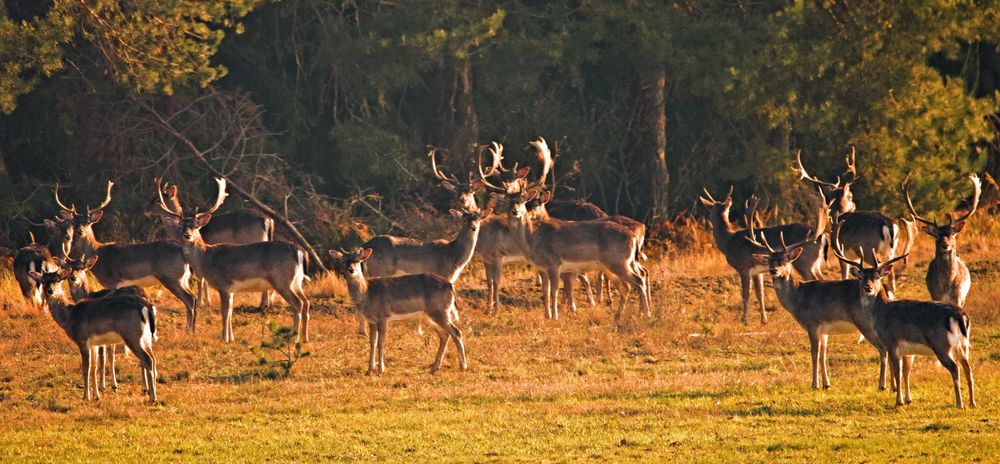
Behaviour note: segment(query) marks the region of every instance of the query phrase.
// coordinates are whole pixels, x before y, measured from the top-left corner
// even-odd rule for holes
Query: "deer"
[[[74,304],[63,292],[61,282],[70,277],[71,270],[59,270],[55,272],[31,272],[31,277],[42,283],[51,315],[55,321],[78,347],[81,353],[85,401],[100,400],[100,390],[97,384],[98,348],[105,345],[123,343],[135,354],[141,365],[144,382],[151,404],[156,402],[156,361],[153,351],[153,344],[156,339],[156,307],[144,298],[131,295],[110,296],[105,298],[87,299]],[[93,396],[90,389],[93,384]]]
[[[699,200],[709,211],[709,217],[713,230],[713,236],[716,247],[725,257],[727,262],[739,275],[741,286],[742,312],[741,321],[744,325],[749,323],[750,292],[754,290],[760,306],[760,318],[762,325],[767,323],[764,295],[764,273],[768,270],[753,258],[755,249],[748,239],[748,230],[737,226],[730,221],[729,212],[733,202],[732,195],[733,189],[731,185],[729,191],[723,201],[716,200],[705,187]],[[781,234],[787,239],[796,243],[804,242],[802,255],[793,261],[793,267],[805,280],[818,280],[822,275],[823,253],[825,238],[818,242],[804,241],[812,228],[802,222],[762,228],[758,233],[764,233],[772,243],[777,243]]]
[[[857,256],[870,264],[875,258],[869,253],[871,250],[890,259],[894,257],[899,246],[901,228],[905,230],[908,237],[913,237],[913,223],[901,218],[898,223],[888,216],[878,211],[858,211],[850,187],[857,179],[855,149],[852,145],[850,154],[845,157],[846,171],[833,182],[827,182],[808,174],[801,161],[801,150],[797,151],[793,165],[793,171],[799,174],[800,178],[821,189],[825,200],[830,206],[830,213],[834,226],[839,232],[841,243],[849,254],[860,249],[869,254]],[[897,289],[894,271],[889,277],[886,287],[891,299]],[[849,267],[841,262],[841,280],[848,277]]]
[[[30,243],[19,249],[13,258],[13,273],[22,294],[26,301],[37,308],[45,309],[45,299],[42,289],[41,282],[31,277],[31,272],[39,272],[54,271],[57,267],[49,248],[36,242],[34,235],[29,230]]]
[[[949,372],[953,380],[956,408],[964,408],[959,375],[959,363],[964,372],[969,391],[969,406],[975,409],[974,384],[970,361],[970,337],[971,321],[961,308],[952,303],[911,300],[890,300],[881,279],[888,275],[896,262],[906,259],[907,253],[879,264],[877,255],[873,254],[875,261],[872,267],[866,267],[862,259],[853,260],[845,256],[840,247],[834,247],[834,254],[839,260],[848,264],[853,275],[858,279],[856,291],[860,296],[862,307],[872,315],[876,334],[883,349],[887,351],[896,389],[896,408],[911,403],[909,374],[912,361],[906,357],[915,355],[934,356]],[[957,365],[954,358],[955,352],[959,357]]]
[[[96,209],[87,208],[86,213],[78,213],[75,204],[69,208],[59,199],[59,184],[54,187],[55,204],[60,208],[61,221],[72,222],[74,234],[70,256],[96,256],[100,259],[91,270],[100,284],[106,288],[115,288],[133,285],[143,287],[160,284],[181,301],[186,310],[187,318],[186,332],[194,335],[196,315],[195,298],[189,286],[191,268],[185,259],[182,246],[168,241],[158,241],[136,244],[122,244],[98,241],[92,227],[103,218],[104,210],[111,202],[113,182],[108,181],[105,199]]]
[[[213,213],[220,208],[227,197],[225,178],[216,178],[218,193],[214,203],[206,212],[199,212],[196,207],[193,214],[187,214],[183,209],[173,210],[162,197],[162,189],[158,187],[161,208],[172,217],[183,240],[183,255],[197,274],[219,293],[223,327],[222,337],[225,342],[233,342],[235,338],[232,326],[233,296],[235,292],[264,292],[274,289],[293,308],[296,340],[309,341],[308,327],[310,303],[303,289],[308,256],[305,252],[291,243],[280,241],[264,241],[248,244],[207,244],[199,231],[210,223]]]
[[[244,209],[221,214],[213,215],[213,220],[201,230],[202,237],[208,244],[247,244],[274,240],[274,233],[275,227],[274,220],[251,210]],[[179,242],[183,241],[172,215],[165,214],[159,204],[159,198],[153,198],[142,213],[148,218],[160,218],[164,230],[169,240]],[[162,184],[161,191],[168,203],[175,211],[181,208],[176,185]],[[195,306],[201,306],[207,295],[207,282],[203,279],[199,279]],[[262,292],[258,311],[264,311],[270,303],[270,292]]]
[[[963,308],[971,285],[971,278],[968,268],[958,255],[957,246],[957,235],[964,229],[966,221],[977,209],[982,190],[980,179],[974,173],[968,177],[974,186],[971,208],[967,213],[955,220],[952,214],[948,214],[948,224],[940,225],[935,221],[926,219],[917,214],[909,194],[909,176],[903,181],[902,188],[907,206],[914,219],[923,224],[922,232],[935,238],[935,255],[929,264],[926,276],[926,284],[932,300],[950,303]]]
[[[801,256],[806,243],[821,240],[825,232],[829,207],[821,192],[816,227],[804,241],[788,245],[784,242],[784,232],[779,232],[780,246],[772,247],[764,234],[754,233],[754,219],[757,202],[756,196],[750,203],[754,206],[747,210],[748,240],[756,249],[753,256],[760,263],[768,267],[775,293],[780,303],[806,332],[810,343],[812,367],[812,389],[819,389],[822,374],[822,388],[827,389],[831,387],[827,363],[828,340],[830,335],[861,333],[879,352],[880,360],[879,390],[884,390],[886,386],[887,353],[882,349],[875,334],[871,315],[862,309],[860,299],[855,289],[857,284],[854,280],[823,280],[803,281],[792,272],[793,262]]]
[[[445,175],[437,166],[436,161],[436,149],[431,149],[428,153],[431,163],[432,172],[443,188],[452,194],[451,205],[452,209],[468,211],[469,212],[479,212],[479,207],[476,201],[475,194],[479,191],[483,189],[484,185],[480,180],[474,179],[472,173],[469,174],[469,178],[467,182],[461,182],[453,174],[449,176]]]
[[[615,317],[616,324],[620,319],[629,293],[633,287],[639,291],[641,311],[647,316],[651,316],[645,279],[636,271],[635,261],[637,244],[629,229],[609,221],[563,221],[555,219],[535,218],[527,212],[526,203],[538,196],[538,189],[526,193],[504,194],[494,193],[494,198],[506,206],[508,218],[515,241],[528,261],[542,272],[542,287],[547,319],[558,320],[558,280],[563,273],[599,271],[617,278],[627,286]]]
[[[88,299],[93,299],[120,296],[133,296],[148,299],[146,294],[141,288],[134,286],[128,286],[111,289],[92,290],[86,277],[87,271],[94,267],[99,257],[95,256],[90,257],[82,256],[78,260],[65,256],[54,258],[56,264],[59,269],[70,272],[65,279],[69,284],[70,295],[74,302],[78,303]],[[98,346],[98,359],[100,374],[100,389],[105,389],[107,384],[106,375],[109,360],[110,365],[112,390],[118,390],[118,385],[115,365],[117,344]],[[142,377],[144,392],[148,389],[145,376]]]
[[[369,327],[369,359],[367,375],[381,375],[385,372],[384,343],[389,321],[415,318],[424,320],[439,335],[439,347],[434,361],[429,370],[432,375],[439,371],[449,339],[457,346],[461,371],[465,371],[468,367],[462,332],[455,324],[460,318],[455,304],[455,293],[453,284],[443,277],[433,274],[414,274],[395,277],[366,278],[361,264],[374,254],[371,248],[362,248],[354,252],[329,250],[334,271],[346,280],[351,297],[358,312],[363,316]]]

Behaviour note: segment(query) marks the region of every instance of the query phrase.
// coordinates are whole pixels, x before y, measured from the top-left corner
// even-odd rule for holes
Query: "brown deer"
[[[609,221],[563,221],[555,219],[534,218],[527,212],[526,203],[539,195],[536,189],[529,193],[495,194],[497,199],[507,207],[508,220],[514,234],[515,241],[531,264],[542,271],[542,286],[547,318],[558,319],[558,282],[561,275],[565,273],[600,271],[617,278],[627,286],[615,317],[616,322],[620,320],[629,291],[633,288],[639,291],[641,309],[644,314],[651,315],[645,281],[636,270],[635,264],[637,243],[629,229]]]
[[[211,222],[201,230],[202,238],[209,244],[247,244],[274,240],[274,220],[251,210],[238,210],[232,212],[214,215]],[[169,240],[183,242],[175,217],[165,213],[159,204],[159,197],[152,199],[143,212],[147,218],[159,217]],[[176,185],[161,185],[157,182],[158,187],[167,202],[175,212],[181,208]],[[196,306],[200,307],[207,297],[207,282],[203,279],[199,279]],[[270,292],[262,292],[258,310],[263,312],[270,303]]]
[[[446,176],[437,166],[435,157],[436,153],[436,149],[432,149],[428,154],[431,160],[431,165],[432,171],[436,179],[440,181],[442,187],[452,194],[451,205],[452,209],[462,210],[472,212],[479,212],[479,207],[476,201],[475,194],[484,188],[484,183],[478,179],[474,179],[470,172],[468,182],[460,182],[454,175]]]
[[[367,374],[381,375],[385,371],[384,354],[384,343],[389,321],[416,318],[425,320],[439,335],[439,346],[434,362],[430,367],[430,373],[435,374],[440,367],[449,339],[454,340],[459,355],[460,367],[463,371],[467,369],[467,363],[462,332],[455,324],[459,317],[455,304],[455,294],[453,284],[439,275],[429,274],[418,274],[384,278],[366,278],[362,269],[362,263],[374,253],[371,248],[363,248],[351,254],[345,251],[329,250],[333,269],[346,280],[351,297],[358,311],[368,323],[370,350]]]
[[[837,176],[835,182],[826,182],[808,174],[801,162],[801,150],[796,153],[793,169],[801,178],[820,188],[826,201],[830,206],[830,211],[833,227],[838,230],[841,243],[849,254],[857,250],[864,250],[865,256],[857,256],[868,263],[874,263],[874,256],[868,253],[872,250],[888,259],[893,259],[900,244],[900,223],[909,237],[913,238],[913,226],[911,222],[901,218],[899,224],[888,216],[878,211],[858,211],[850,189],[857,176],[854,146],[845,158],[846,169],[843,182],[841,176]],[[895,271],[889,275],[886,287],[891,299],[896,289]],[[841,264],[841,280],[848,277],[849,267],[845,264]]]
[[[218,185],[218,195],[213,206],[207,212],[198,212],[197,207],[193,214],[186,214],[184,210],[173,211],[164,200],[159,201],[163,210],[174,217],[183,240],[183,254],[196,273],[207,281],[219,293],[223,327],[223,339],[227,342],[235,340],[232,324],[233,296],[235,292],[263,292],[275,289],[292,307],[295,314],[296,339],[309,340],[308,324],[310,304],[302,288],[308,258],[304,251],[290,243],[279,241],[265,241],[243,245],[230,244],[208,245],[201,236],[200,230],[211,221],[212,215],[223,203],[227,196],[225,179],[215,178]]]
[[[91,388],[93,384],[93,398],[100,400],[100,390],[97,385],[98,347],[123,343],[135,354],[140,363],[150,402],[156,402],[156,361],[153,352],[153,343],[156,339],[156,307],[144,298],[132,295],[111,296],[103,298],[89,299],[73,304],[63,292],[61,282],[70,277],[70,269],[44,273],[32,272],[32,278],[42,282],[51,314],[54,320],[77,345],[81,353],[83,378],[85,390],[84,400],[92,400]]]
[[[24,298],[32,305],[38,308],[45,309],[45,299],[40,282],[31,277],[31,272],[43,272],[54,271],[57,267],[49,250],[46,246],[36,243],[34,235],[29,232],[31,242],[18,250],[14,257],[12,266],[15,279]]]
[[[742,310],[741,322],[745,324],[749,322],[749,309],[751,288],[755,291],[760,307],[761,324],[766,323],[767,319],[764,297],[764,273],[768,269],[752,257],[756,249],[748,239],[748,230],[735,225],[730,221],[729,212],[732,205],[732,186],[723,201],[718,201],[705,188],[698,200],[709,209],[709,219],[713,228],[713,235],[716,246],[725,257],[727,262],[739,275],[741,284]],[[793,262],[793,267],[805,280],[816,280],[822,276],[822,271],[824,242],[816,242],[806,241],[806,237],[811,233],[812,227],[800,222],[764,228],[757,232],[764,233],[770,242],[777,243],[782,233],[786,239],[797,243],[804,242],[802,255]]]
[[[909,194],[909,177],[904,180],[902,187],[907,206],[914,218],[924,224],[922,231],[935,238],[935,254],[928,267],[926,278],[926,283],[932,300],[950,303],[960,307],[964,306],[971,284],[969,269],[958,255],[957,246],[957,236],[964,228],[967,220],[977,209],[982,190],[980,179],[973,173],[969,178],[974,187],[971,208],[967,213],[955,220],[952,214],[948,214],[948,224],[940,225],[935,221],[925,219],[917,214]]]
[[[143,287],[161,284],[184,304],[187,315],[187,332],[193,334],[195,330],[196,309],[194,296],[189,286],[191,272],[180,245],[166,241],[156,241],[138,244],[128,244],[106,243],[98,241],[93,233],[93,225],[100,221],[104,213],[103,209],[110,203],[113,183],[109,180],[105,199],[97,209],[88,208],[85,214],[77,213],[76,206],[66,207],[59,198],[58,184],[54,191],[55,202],[61,209],[61,217],[63,221],[71,221],[74,231],[71,256],[96,256],[100,259],[91,270],[101,285],[107,288],[115,288],[132,285]]]
[[[825,224],[828,220],[828,206],[821,195],[817,219],[817,226],[805,241],[789,245],[785,245],[783,234],[779,233],[780,247],[772,247],[765,236],[756,234],[753,229],[756,200],[752,203],[754,207],[747,214],[747,223],[750,227],[748,235],[750,241],[757,249],[754,256],[759,262],[768,266],[776,296],[781,304],[807,333],[810,342],[812,366],[812,389],[819,389],[821,372],[823,388],[830,388],[827,360],[828,339],[830,335],[861,333],[880,353],[879,389],[885,389],[887,354],[882,349],[874,330],[874,322],[870,313],[862,309],[855,280],[825,280],[803,281],[794,275],[791,264],[802,255],[804,245],[821,239],[825,231]]]
[[[851,266],[853,275],[858,279],[856,292],[860,294],[862,307],[873,315],[875,329],[879,342],[888,353],[892,373],[896,386],[896,407],[911,403],[909,375],[911,363],[904,358],[914,355],[934,356],[951,374],[954,386],[956,407],[963,408],[959,370],[953,356],[956,351],[968,385],[970,407],[975,407],[974,386],[970,362],[970,320],[960,307],[949,303],[908,300],[890,300],[882,284],[882,278],[890,273],[893,264],[906,258],[906,254],[880,264],[876,255],[874,267],[866,268],[862,260],[852,260],[844,256],[841,250],[833,249],[836,257]]]

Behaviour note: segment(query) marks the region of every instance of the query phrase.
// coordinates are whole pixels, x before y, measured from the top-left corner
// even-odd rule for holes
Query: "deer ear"
[[[964,229],[965,225],[965,221],[961,221],[953,225],[953,233],[956,234],[960,232]]]
[[[103,216],[103,210],[99,209],[90,213],[88,220],[92,224],[99,222]]]
[[[60,211],[58,214],[58,218],[62,221],[71,221],[73,218],[73,213],[69,211]]]
[[[879,277],[884,276],[890,274],[893,270],[894,264],[890,264],[879,271]]]
[[[530,167],[524,167],[517,171],[516,179],[517,178],[519,179],[527,177],[530,171]]]
[[[73,271],[72,269],[61,269],[59,272],[61,279],[65,280],[71,278]]]
[[[455,193],[456,192],[456,188],[454,184],[450,182],[445,181],[441,181],[441,186],[451,193]]]
[[[794,248],[791,252],[789,252],[790,257],[789,255],[791,261],[795,261],[802,253],[803,252],[803,248],[799,247],[798,248]]]
[[[64,265],[65,261],[62,257],[55,256],[54,258],[53,256],[53,261],[54,261],[57,267],[61,267]]]
[[[937,235],[937,228],[933,226],[928,224],[924,224],[921,229],[924,233],[928,234],[928,235],[936,237]]]
[[[490,207],[480,212],[479,217],[480,220],[485,219],[493,213],[493,209],[494,208]]]
[[[178,193],[178,189],[176,185],[171,185],[164,191],[166,192],[168,197],[172,198],[176,198]]]
[[[363,261],[366,260],[372,255],[373,249],[369,248],[364,248],[361,252],[359,257],[359,261]]]
[[[755,253],[751,256],[755,264],[761,264],[761,265],[770,263],[769,262],[769,258],[770,258],[768,254]]]
[[[196,217],[196,223],[199,229],[205,226],[210,222],[212,217],[211,213],[205,213]]]
[[[539,195],[539,191],[537,190],[532,190],[527,196],[525,200],[526,202],[529,201],[536,199]]]
[[[861,277],[860,271],[856,268],[855,267],[851,267],[850,270],[850,274],[854,277],[860,279]]]
[[[464,214],[460,211],[455,209],[450,209],[449,212],[451,216],[457,218],[461,218],[463,215]]]
[[[39,273],[36,271],[29,271],[27,275],[36,281],[41,281],[43,276]]]
[[[50,219],[45,219],[44,218],[43,223],[47,228],[53,229],[57,226],[56,222]]]
[[[470,184],[470,188],[473,192],[478,191],[485,187],[485,183],[480,179],[476,179]]]
[[[99,258],[100,257],[95,255],[87,259],[85,265],[85,269],[90,269],[94,267]]]
[[[548,203],[552,198],[552,192],[548,191],[546,191],[542,196],[541,202],[544,203]]]

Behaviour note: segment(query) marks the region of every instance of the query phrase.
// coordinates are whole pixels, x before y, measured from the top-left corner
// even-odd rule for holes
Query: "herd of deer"
[[[438,371],[450,339],[457,347],[461,370],[467,368],[462,331],[456,326],[455,283],[474,255],[484,263],[490,311],[499,311],[502,267],[519,261],[537,268],[547,318],[558,319],[560,280],[565,304],[575,312],[574,281],[582,282],[592,305],[596,304],[587,273],[598,272],[597,302],[610,299],[611,282],[619,283],[618,323],[632,291],[637,293],[642,314],[650,316],[650,287],[644,263],[645,225],[631,218],[608,215],[589,202],[553,200],[547,181],[554,162],[544,138],[531,142],[543,167],[537,180],[528,181],[529,167],[503,166],[503,146],[494,142],[488,149],[492,162],[463,181],[438,169],[434,149],[429,154],[433,175],[451,195],[451,213],[462,225],[454,240],[425,241],[386,235],[374,237],[356,251],[329,250],[331,268],[345,279],[358,316],[360,335],[367,329],[370,343],[368,375],[384,372],[383,346],[389,320],[415,318],[427,323],[439,336],[440,344],[430,372]],[[951,354],[957,352],[968,383],[971,407],[975,405],[969,359],[969,319],[961,310],[970,287],[968,270],[956,254],[955,238],[977,206],[981,187],[976,176],[972,207],[966,215],[943,226],[918,216],[910,202],[908,180],[902,185],[908,208],[938,244],[926,278],[934,303],[895,299],[894,266],[907,257],[915,239],[914,221],[896,221],[876,211],[857,211],[850,188],[856,177],[853,151],[847,158],[847,178],[828,183],[808,175],[797,154],[794,169],[818,189],[816,226],[801,223],[756,228],[756,198],[747,202],[746,228],[738,228],[729,218],[733,190],[720,202],[705,190],[701,202],[709,208],[715,243],[742,280],[742,322],[748,321],[751,289],[757,294],[762,324],[766,322],[763,277],[769,270],[779,301],[808,333],[812,350],[813,388],[830,387],[826,364],[827,338],[832,334],[860,332],[881,354],[880,389],[886,388],[885,369],[890,364],[898,404],[910,403],[909,372],[914,354],[933,355],[953,374],[957,407],[962,407],[958,368]],[[269,291],[275,291],[293,307],[297,337],[308,342],[310,303],[303,290],[309,255],[293,244],[274,240],[274,221],[249,210],[215,215],[227,197],[225,180],[219,178],[216,202],[204,212],[183,208],[175,186],[156,184],[157,194],[143,213],[160,219],[169,239],[136,244],[101,243],[92,231],[111,199],[112,181],[100,206],[82,213],[60,201],[58,184],[54,193],[59,215],[44,221],[50,237],[48,245],[32,243],[20,250],[14,260],[15,274],[25,298],[48,311],[80,349],[86,400],[105,387],[105,363],[110,357],[113,389],[116,385],[113,347],[122,343],[141,361],[144,389],[155,402],[156,364],[151,347],[156,339],[156,308],[140,288],[161,284],[185,305],[188,332],[194,334],[197,311],[211,286],[219,293],[224,342],[233,341],[233,294],[240,292],[261,292],[261,308],[269,305]],[[830,244],[841,263],[841,280],[819,280]],[[488,189],[491,207],[480,208],[475,194]],[[88,287],[87,271],[107,290],[93,291]],[[907,233],[905,249],[897,256],[901,229]],[[191,276],[199,278],[197,295],[190,286]],[[62,281],[69,281],[69,296],[63,292]],[[826,221],[832,221],[831,234],[826,234]]]
[[[706,190],[700,200],[709,209],[716,245],[739,275],[742,283],[743,323],[748,322],[751,286],[755,289],[760,305],[762,323],[767,323],[764,308],[763,274],[769,272],[778,301],[808,333],[812,356],[812,388],[819,388],[821,374],[823,388],[830,388],[826,358],[829,335],[859,333],[881,354],[879,389],[886,389],[885,368],[891,367],[897,406],[911,403],[909,377],[914,355],[934,356],[950,373],[954,384],[956,407],[963,408],[957,355],[968,385],[970,406],[975,407],[974,388],[970,362],[970,319],[962,309],[971,284],[969,271],[957,254],[956,237],[977,208],[981,192],[980,180],[974,175],[969,176],[974,188],[970,210],[956,220],[950,214],[946,225],[922,218],[916,211],[910,198],[908,177],[902,184],[903,197],[913,219],[897,222],[877,211],[857,211],[850,188],[856,177],[854,150],[846,159],[848,177],[829,183],[809,175],[802,165],[800,155],[796,155],[794,170],[818,190],[816,226],[798,223],[757,229],[756,196],[746,203],[745,229],[730,223],[729,212],[732,202],[732,189],[723,201],[718,201]],[[905,263],[915,239],[915,220],[923,224],[923,232],[935,238],[935,255],[928,268],[926,282],[932,301],[896,300],[894,269],[899,262]],[[820,280],[825,249],[831,246],[841,265],[841,280]],[[908,237],[902,253],[897,255],[901,228]],[[831,238],[825,237],[826,221],[832,221]]]

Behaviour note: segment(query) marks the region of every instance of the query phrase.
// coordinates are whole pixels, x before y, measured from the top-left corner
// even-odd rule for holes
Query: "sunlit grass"
[[[999,243],[986,234],[961,243],[975,278],[967,309],[973,320],[973,360],[979,409],[955,411],[949,376],[937,363],[922,358],[914,369],[912,406],[896,410],[891,392],[878,392],[875,350],[850,336],[834,337],[830,349],[832,390],[810,390],[808,343],[803,333],[768,291],[769,325],[738,325],[739,296],[736,278],[716,252],[667,256],[649,265],[654,281],[654,319],[637,319],[633,304],[623,329],[615,329],[607,307],[589,308],[579,295],[580,312],[563,311],[560,321],[546,321],[530,271],[512,268],[504,277],[506,307],[500,314],[486,315],[482,268],[474,265],[459,282],[459,306],[470,359],[469,372],[458,372],[453,346],[439,375],[427,373],[437,342],[432,335],[419,336],[411,323],[392,324],[387,341],[387,371],[381,379],[363,376],[368,343],[354,334],[357,325],[341,281],[316,277],[307,291],[314,297],[310,357],[297,363],[289,380],[265,380],[249,348],[263,341],[268,320],[288,325],[292,319],[282,304],[264,314],[242,311],[235,314],[236,343],[222,344],[218,307],[200,310],[197,335],[185,336],[183,311],[164,291],[160,297],[159,404],[147,405],[140,394],[138,368],[133,357],[119,362],[121,389],[92,404],[83,401],[78,352],[49,316],[24,306],[8,272],[0,275],[0,407],[0,462],[131,460],[186,462],[279,460],[284,461],[537,461],[660,460],[749,462],[802,461],[990,461],[1000,452],[996,404],[1000,340],[996,304],[1000,270],[991,251]],[[924,298],[923,274],[932,251],[921,236],[915,259],[902,279],[902,296]],[[256,307],[257,295],[243,295],[237,303]]]

